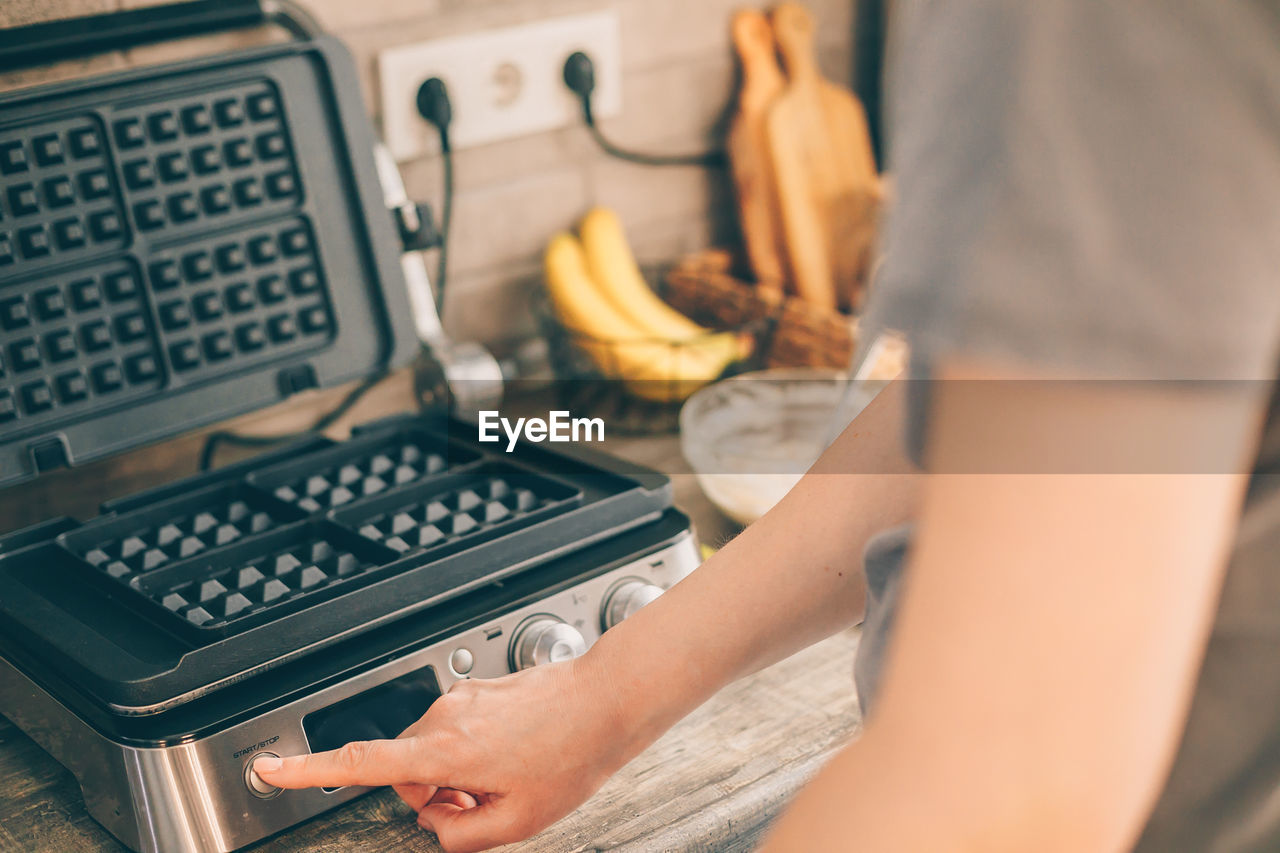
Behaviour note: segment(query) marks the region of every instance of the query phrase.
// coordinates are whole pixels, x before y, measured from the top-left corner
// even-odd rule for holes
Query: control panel
[[[336,797],[362,790],[350,788],[281,792],[253,773],[253,764],[264,755],[285,755],[334,750],[352,741],[393,738],[418,719],[457,681],[468,678],[491,678],[580,656],[608,629],[625,620],[691,571],[699,561],[691,535],[673,545],[413,653],[357,675],[326,690],[279,709],[253,723],[254,732],[284,731],[268,752],[259,751],[243,759],[243,786],[260,808],[275,800],[298,807],[301,800],[318,795]]]

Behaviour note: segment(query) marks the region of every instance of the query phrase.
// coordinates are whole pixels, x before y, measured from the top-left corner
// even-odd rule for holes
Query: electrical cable
[[[436,282],[437,313],[443,318],[447,270],[448,247],[452,216],[454,189],[454,168],[449,129],[452,119],[452,109],[445,83],[439,77],[432,77],[423,83],[417,94],[416,103],[420,116],[437,128],[441,153],[443,180],[440,233]]]
[[[451,227],[454,190],[454,170],[452,154],[447,126],[441,126],[439,132],[442,161],[443,187],[441,213],[440,240],[437,262],[437,311],[443,320],[449,238]]]
[[[563,71],[563,79],[568,88],[579,96],[584,122],[594,140],[606,153],[615,158],[640,165],[661,167],[672,166],[696,166],[715,169],[727,168],[729,164],[726,152],[722,150],[680,155],[663,155],[638,152],[620,147],[606,137],[597,125],[592,106],[592,97],[595,87],[594,63],[586,53],[578,51],[567,57]]]
[[[292,432],[269,435],[244,434],[223,430],[212,432],[207,437],[200,456],[199,468],[202,472],[210,470],[219,445],[224,444],[243,447],[269,447],[284,442],[308,437],[319,433],[331,426],[357,404],[366,393],[388,375],[387,370],[383,370],[366,378],[354,388],[333,408],[319,417],[306,429]]]

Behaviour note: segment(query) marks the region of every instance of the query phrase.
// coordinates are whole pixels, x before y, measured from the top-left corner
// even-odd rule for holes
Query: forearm
[[[588,655],[588,663],[616,697],[626,725],[645,736],[658,734],[727,684],[858,621],[866,605],[861,553],[870,538],[880,531],[910,518],[914,511],[920,479],[902,451],[903,383],[893,383],[863,412],[783,501],[662,597],[607,633]]]

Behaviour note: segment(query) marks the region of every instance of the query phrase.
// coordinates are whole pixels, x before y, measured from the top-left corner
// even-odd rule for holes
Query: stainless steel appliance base
[[[248,765],[262,752],[287,755],[311,751],[303,722],[308,716],[409,674],[430,669],[443,692],[461,678],[490,678],[510,673],[513,661],[568,653],[562,645],[522,651],[513,647],[519,638],[518,628],[532,617],[558,619],[575,629],[588,646],[611,624],[657,593],[651,587],[668,588],[690,572],[700,562],[695,538],[688,532],[618,568],[569,587],[478,626],[369,669],[305,697],[277,706],[254,718],[182,744],[147,748],[114,741],[99,732],[6,658],[0,656],[0,711],[74,774],[81,787],[89,813],[123,843],[142,853],[226,853],[267,837],[368,792],[367,788],[314,789],[277,792],[254,791]]]

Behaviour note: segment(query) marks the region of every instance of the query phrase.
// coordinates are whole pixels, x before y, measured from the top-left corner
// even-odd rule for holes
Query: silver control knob
[[[251,794],[262,799],[270,799],[281,793],[282,789],[263,780],[253,769],[258,760],[264,757],[279,758],[274,753],[264,752],[255,756],[245,765],[245,782]]]
[[[608,596],[603,607],[603,621],[606,631],[632,615],[637,611],[660,596],[664,590],[656,585],[637,579],[631,579],[621,583]]]
[[[567,660],[581,656],[586,650],[586,642],[581,633],[572,626],[551,616],[539,616],[532,618],[519,628],[512,642],[511,657],[512,668],[516,670],[526,669],[539,665]]]

